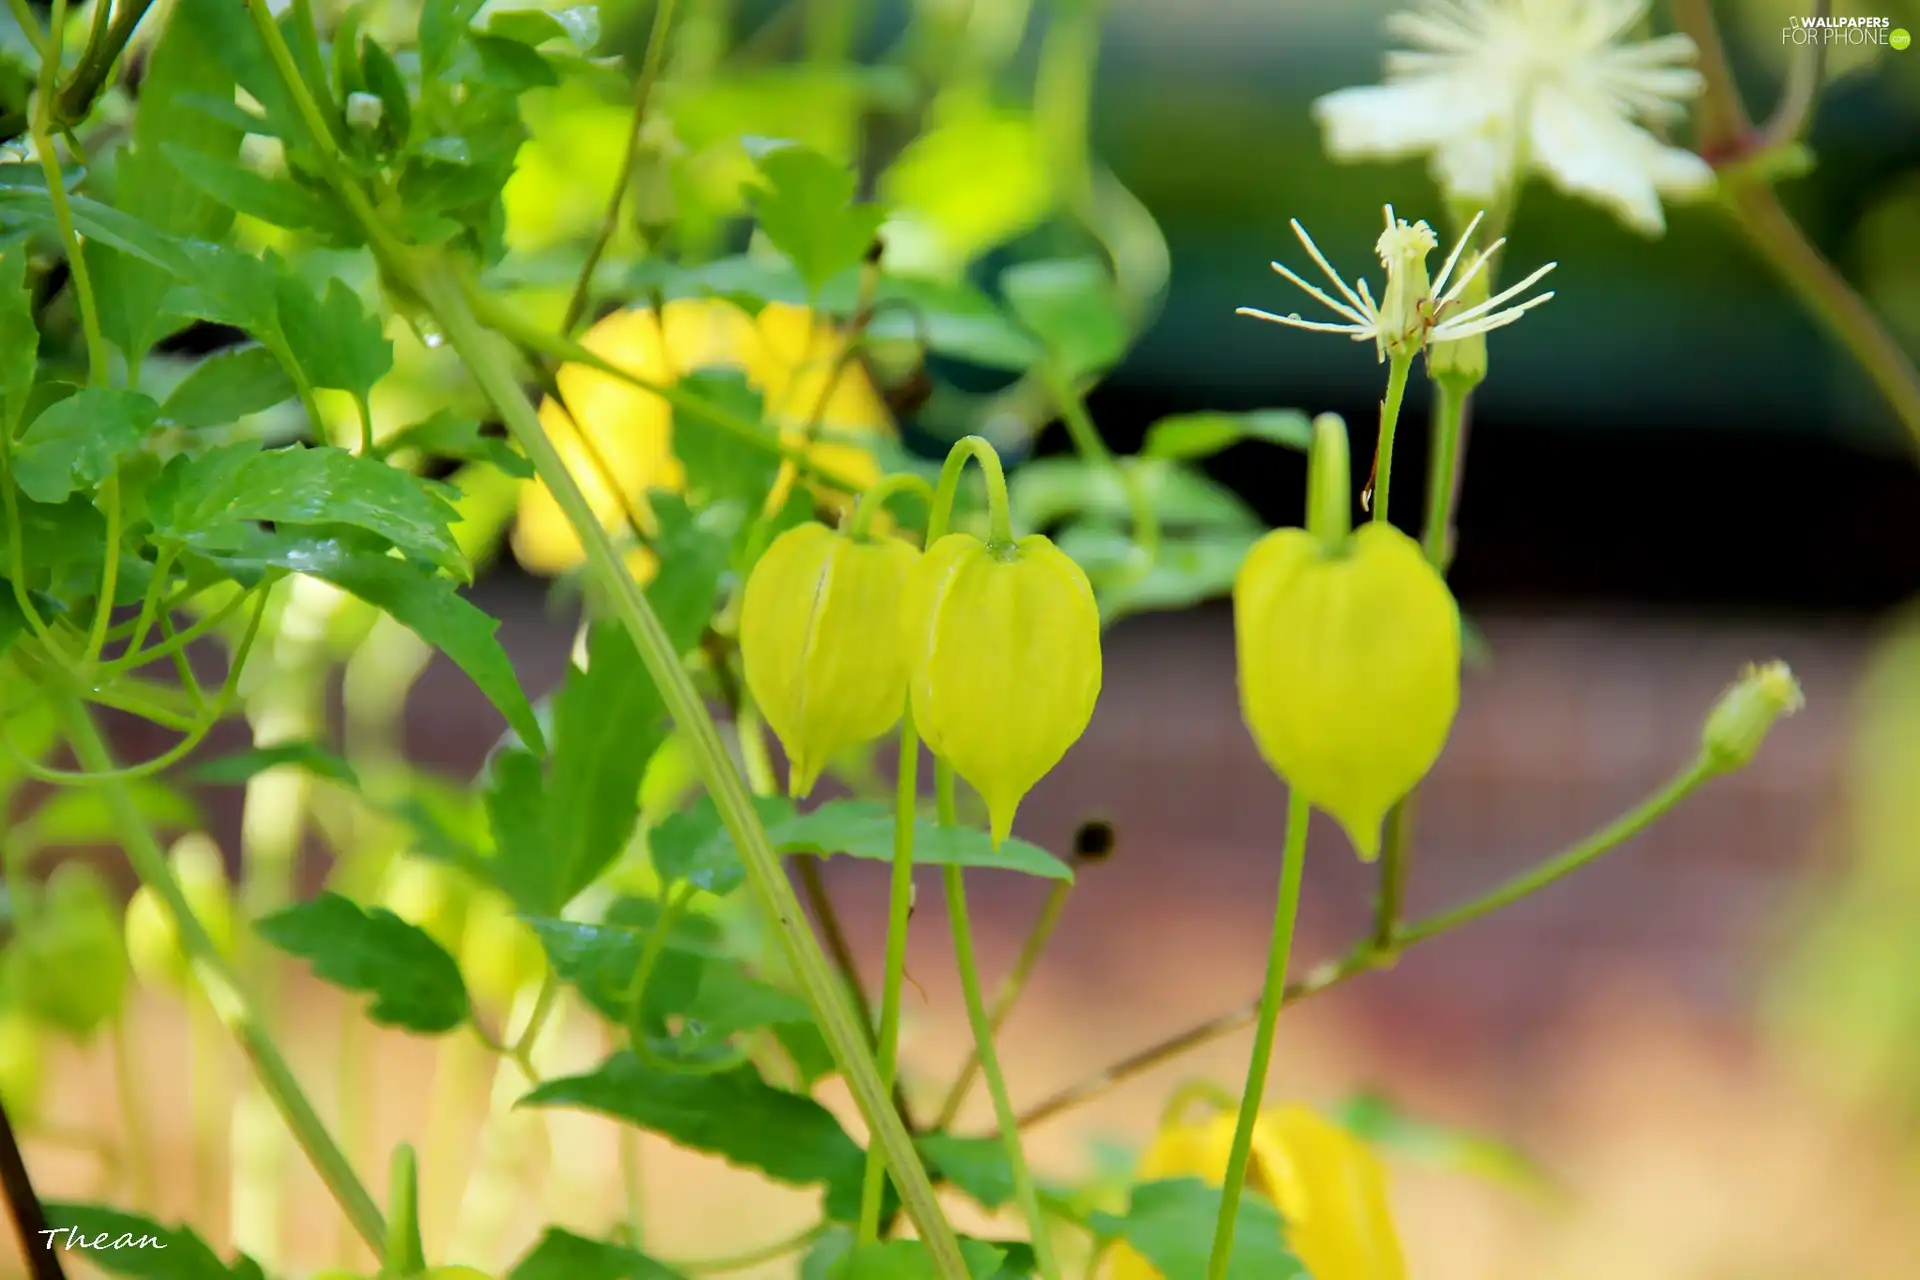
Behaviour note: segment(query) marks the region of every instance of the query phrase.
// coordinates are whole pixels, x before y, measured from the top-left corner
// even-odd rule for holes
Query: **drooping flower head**
[[[1629,38],[1649,9],[1649,0],[1418,0],[1412,10],[1389,17],[1388,32],[1409,47],[1387,54],[1385,84],[1337,90],[1313,104],[1330,155],[1339,160],[1396,159],[1428,154],[1437,180],[1450,197],[1493,204],[1529,172],[1541,172],[1565,192],[1601,204],[1638,231],[1657,236],[1666,227],[1660,197],[1698,195],[1713,185],[1712,169],[1698,155],[1664,142],[1643,126],[1674,121],[1704,82],[1691,64],[1696,47],[1681,33],[1644,41]]]
[[[1483,215],[1476,213],[1449,254],[1437,279],[1429,280],[1426,261],[1439,242],[1426,221],[1410,223],[1396,217],[1391,204],[1384,207],[1386,227],[1375,246],[1387,278],[1381,302],[1376,303],[1364,277],[1351,286],[1331,266],[1297,219],[1290,224],[1305,250],[1343,298],[1338,301],[1278,261],[1271,263],[1274,270],[1341,317],[1339,322],[1306,321],[1296,313],[1278,314],[1243,306],[1237,313],[1305,330],[1348,334],[1356,341],[1373,341],[1379,357],[1412,355],[1431,343],[1454,341],[1503,327],[1554,296],[1551,291],[1514,302],[1557,265],[1549,262],[1513,286],[1481,301],[1465,304],[1466,292],[1505,242],[1503,237],[1480,251],[1456,277],[1455,270]]]

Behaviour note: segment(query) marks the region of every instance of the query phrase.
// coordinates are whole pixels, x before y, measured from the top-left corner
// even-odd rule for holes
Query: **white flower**
[[[1410,224],[1396,218],[1391,205],[1385,206],[1386,227],[1375,247],[1387,275],[1381,302],[1377,304],[1364,277],[1350,287],[1331,266],[1297,219],[1290,224],[1304,248],[1345,301],[1338,301],[1276,260],[1273,269],[1343,318],[1341,322],[1307,321],[1295,313],[1283,315],[1242,307],[1236,313],[1310,331],[1348,334],[1356,341],[1374,341],[1378,357],[1410,356],[1432,342],[1456,341],[1503,327],[1554,296],[1551,291],[1508,305],[1558,265],[1550,262],[1505,291],[1460,309],[1462,295],[1506,241],[1503,237],[1479,252],[1456,277],[1453,272],[1483,215],[1476,213],[1448,256],[1437,279],[1427,282],[1426,258],[1439,242],[1425,220]]]
[[[1339,90],[1317,100],[1313,109],[1325,132],[1327,150],[1335,159],[1395,159],[1429,153],[1436,178],[1450,195],[1493,204],[1530,170],[1543,171],[1562,191],[1600,203],[1642,233],[1658,236],[1665,227],[1660,195],[1696,195],[1713,185],[1713,169],[1695,153],[1665,144],[1640,124],[1676,120],[1704,82],[1691,64],[1696,47],[1681,33],[1631,43],[1623,38],[1645,16],[1650,0],[1417,0],[1415,9],[1389,17],[1388,32],[1414,48],[1388,52],[1385,84]]]

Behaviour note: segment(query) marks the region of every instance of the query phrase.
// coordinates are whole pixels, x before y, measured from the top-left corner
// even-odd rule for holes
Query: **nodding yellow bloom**
[[[789,443],[801,444],[811,423],[836,437],[854,433],[889,434],[895,429],[881,396],[857,360],[833,377],[846,343],[840,331],[804,307],[771,302],[753,317],[727,301],[680,298],[660,309],[638,308],[614,313],[591,328],[580,340],[590,351],[648,381],[665,384],[697,370],[737,368],[762,396],[766,417]],[[539,417],[595,514],[610,532],[624,527],[630,516],[647,533],[654,527],[646,495],[649,489],[679,490],[685,484],[685,471],[673,450],[673,411],[662,398],[600,369],[569,363],[555,375],[560,398],[542,401]],[[585,553],[554,497],[541,480],[524,481],[511,545],[521,564],[534,573],[559,574],[579,566]],[[862,486],[878,479],[881,469],[871,453],[856,443],[834,437],[818,440],[808,451],[816,464]],[[655,569],[652,553],[638,548],[628,556],[629,569],[644,582]],[[769,504],[784,504],[794,482],[795,468],[788,463],[774,485]]]
[[[1389,1207],[1385,1169],[1369,1146],[1344,1128],[1303,1107],[1287,1106],[1265,1111],[1256,1122],[1246,1184],[1269,1198],[1280,1211],[1289,1247],[1316,1280],[1406,1280],[1407,1268]],[[1223,1110],[1201,1121],[1173,1121],[1164,1126],[1136,1172],[1137,1182],[1194,1176],[1214,1186],[1224,1181],[1236,1123],[1234,1113]],[[1107,1272],[1108,1280],[1163,1280],[1160,1273],[1125,1244],[1117,1246]]]

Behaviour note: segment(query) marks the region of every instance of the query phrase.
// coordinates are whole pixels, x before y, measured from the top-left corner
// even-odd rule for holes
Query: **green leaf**
[[[1159,419],[1149,428],[1143,450],[1144,456],[1180,460],[1194,460],[1208,457],[1242,441],[1255,440],[1305,452],[1311,441],[1310,417],[1301,411],[1268,409],[1237,413],[1206,411],[1174,415]]]
[[[837,1184],[852,1187],[856,1200],[865,1155],[832,1114],[810,1097],[768,1086],[750,1067],[702,1076],[655,1071],[627,1052],[613,1056],[593,1073],[546,1082],[522,1100],[522,1105],[574,1107],[603,1114],[657,1133],[677,1144],[758,1170],[777,1182],[798,1186]]]
[[[453,1030],[467,1019],[471,1006],[456,962],[428,934],[383,908],[364,909],[342,896],[324,892],[312,902],[300,904],[259,921],[255,927],[261,937],[279,949],[310,960],[317,977],[346,990],[374,996],[368,1017],[379,1025],[432,1034]]]
[[[857,183],[854,175],[819,152],[803,146],[784,143],[757,157],[764,184],[752,191],[753,210],[766,237],[792,262],[810,291],[817,293],[838,273],[860,262],[868,254],[885,213],[879,205],[852,205]]]
[[[199,363],[165,400],[160,416],[182,428],[202,428],[228,425],[249,414],[257,413],[294,397],[297,389],[277,357],[264,346],[252,345],[216,354]]]
[[[407,555],[465,576],[468,565],[449,526],[461,517],[457,509],[421,480],[372,458],[357,456],[335,447],[297,447],[260,453],[251,442],[241,442],[189,459],[175,458],[154,483],[149,498],[155,536],[212,553],[241,547],[259,521],[282,526],[351,526],[377,535]]]
[[[728,896],[745,882],[745,868],[725,831],[713,800],[703,795],[690,810],[669,815],[649,831],[648,842],[653,864],[663,883],[682,881],[718,896]]]
[[[532,464],[504,438],[484,435],[479,421],[443,408],[427,420],[408,426],[382,443],[381,453],[386,457],[405,450],[417,450],[431,456],[470,461],[484,461],[517,478],[533,478]]]
[[[167,1228],[145,1217],[97,1205],[48,1201],[45,1206],[49,1228],[61,1234],[47,1247],[74,1252],[108,1275],[153,1280],[236,1280],[259,1275],[256,1265],[244,1258],[229,1268],[190,1227]]]
[[[1091,259],[1033,261],[1007,269],[1000,278],[1002,292],[1017,318],[1040,341],[1059,376],[1072,383],[1110,367],[1125,351],[1129,335],[1112,280],[1103,265]]]
[[[278,292],[278,320],[285,341],[315,386],[342,390],[364,400],[376,382],[393,367],[393,349],[379,318],[369,311],[357,294],[336,277],[329,279],[323,296],[317,297],[305,282],[289,274],[280,278]]]
[[[27,254],[23,246],[15,246],[0,254],[0,406],[0,427],[10,440],[15,433],[31,396],[37,371],[38,334],[25,281]]]
[[[234,216],[228,206],[185,178],[167,149],[224,164],[238,156],[244,130],[232,120],[209,113],[197,104],[205,100],[234,104],[235,77],[216,51],[221,29],[248,23],[219,0],[179,0],[145,63],[134,120],[132,146],[117,159],[115,193],[117,208],[144,220],[164,234],[214,242],[224,238]],[[90,238],[85,251],[94,279],[104,331],[130,362],[141,357],[167,328],[162,306],[176,279],[172,269],[118,252]]]
[[[589,53],[598,45],[601,34],[600,14],[597,5],[581,5],[556,10],[528,9],[497,10],[489,16],[486,29],[491,34],[535,46],[556,38],[569,40],[581,54]]]
[[[190,182],[227,207],[274,225],[295,230],[329,231],[343,225],[344,219],[317,196],[287,179],[272,179],[228,158],[206,154],[186,146],[168,143],[162,145],[169,162]]]
[[[13,478],[21,491],[37,503],[60,503],[80,489],[90,489],[115,472],[122,456],[138,447],[157,421],[158,407],[151,398],[135,391],[88,387],[46,409],[27,428],[14,448]]]
[[[377,40],[369,36],[361,41],[361,66],[367,87],[382,103],[381,135],[389,149],[405,146],[412,132],[412,111],[407,85],[391,56]]]
[[[765,500],[782,463],[778,455],[698,418],[685,419],[675,412],[673,445],[686,470],[686,492],[694,502],[702,505],[732,500],[743,502],[756,512]],[[743,420],[755,423],[763,422],[763,403],[760,394],[749,386],[743,374],[732,370],[704,370],[692,373],[680,381],[683,389]]]
[[[1143,1183],[1133,1189],[1130,1206],[1124,1218],[1102,1213],[1091,1214],[1091,1223],[1101,1236],[1123,1238],[1167,1280],[1206,1280],[1215,1225],[1221,1208],[1222,1190],[1191,1177]],[[1312,1280],[1284,1243],[1281,1218],[1272,1205],[1249,1189],[1239,1202],[1233,1254],[1227,1268],[1227,1280]]]
[[[350,764],[328,747],[310,740],[299,740],[262,747],[256,747],[196,764],[188,773],[193,780],[214,785],[243,785],[266,770],[289,765],[299,767],[313,776],[359,789],[360,780]]]
[[[458,77],[467,81],[479,81],[513,93],[557,85],[560,78],[548,60],[527,44],[497,36],[474,34],[468,39],[474,58],[473,71]]]
[[[867,331],[875,340],[921,340],[933,353],[993,370],[1024,372],[1040,358],[1042,348],[981,291],[968,284],[883,276],[876,291],[876,309]]]
[[[515,876],[523,883],[538,883],[541,892],[521,905],[542,914],[554,914],[595,880],[623,851],[637,819],[639,786],[647,764],[668,732],[665,704],[623,624],[610,620],[595,624],[588,636],[588,667],[570,669],[555,702],[553,748],[546,787],[548,821],[538,849],[501,848],[501,858],[530,857],[534,864]]]
[[[1110,466],[1087,464],[1074,456],[1038,458],[1017,468],[1009,480],[1009,501],[1016,526],[1047,531],[1076,516],[1095,518],[1110,524],[1129,523],[1131,507],[1126,487]],[[1121,465],[1136,469],[1141,486],[1167,529],[1192,529],[1266,531],[1257,514],[1237,494],[1188,466],[1160,459],[1122,460]]]
[[[847,1253],[827,1274],[834,1280],[938,1280],[940,1274],[924,1244],[916,1240],[895,1240],[855,1248]],[[1003,1250],[983,1241],[962,1239],[960,1243],[962,1257],[973,1280],[992,1280],[1001,1274]]]
[[[182,240],[153,228],[138,218],[82,195],[69,195],[68,203],[75,230],[85,237],[149,263],[184,279],[191,273],[191,259]],[[60,230],[46,189],[0,187],[0,225],[25,226],[39,232],[56,236]]]
[[[895,823],[891,808],[877,803],[847,800],[827,802],[804,814],[794,814],[789,802],[775,798],[757,800],[771,841],[782,853],[806,853],[828,856],[839,853],[866,860],[891,860]],[[1065,863],[1039,847],[1019,839],[1007,839],[996,850],[986,832],[960,827],[942,827],[927,818],[915,822],[914,860],[917,865],[954,866],[1001,869],[1051,879],[1072,880],[1072,873]]]
[[[1256,529],[1221,529],[1185,533],[1163,539],[1160,555],[1146,575],[1121,579],[1101,588],[1101,606],[1108,621],[1131,613],[1177,610],[1229,594],[1242,561],[1263,533]],[[1057,535],[1056,544],[1097,582],[1133,563],[1136,553],[1132,539],[1116,528],[1084,522],[1069,525]]]
[[[522,741],[544,751],[544,735],[510,660],[495,634],[500,622],[462,597],[450,580],[387,557],[362,555],[339,561],[316,575],[381,609],[453,661],[491,702]]]
[[[448,65],[458,44],[465,36],[474,17],[482,6],[483,0],[424,0],[418,27],[418,39],[423,79],[435,79]]]
[[[1455,1172],[1463,1172],[1519,1190],[1537,1193],[1553,1191],[1554,1179],[1537,1161],[1510,1145],[1493,1138],[1427,1122],[1410,1115],[1381,1094],[1364,1093],[1354,1097],[1335,1110],[1333,1118],[1368,1143],[1414,1161]]]
[[[624,1246],[583,1238],[556,1227],[549,1227],[540,1241],[509,1273],[509,1280],[679,1280],[679,1274],[638,1252]]]
[[[986,1209],[997,1209],[1011,1201],[1015,1190],[1012,1172],[1001,1138],[971,1138],[942,1133],[917,1136],[915,1142],[937,1180],[949,1182]]]

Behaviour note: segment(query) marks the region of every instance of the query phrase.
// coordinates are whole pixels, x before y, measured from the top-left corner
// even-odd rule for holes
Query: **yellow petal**
[[[1384,814],[1429,770],[1444,744],[1459,702],[1459,617],[1451,595],[1416,543],[1391,527],[1376,523],[1361,528],[1342,551],[1328,552],[1305,530],[1279,529],[1257,543],[1242,566],[1234,591],[1240,691],[1244,718],[1266,761],[1294,788],[1341,823],[1364,859],[1376,856]]]
[[[1316,1280],[1405,1280],[1407,1272],[1389,1204],[1385,1169],[1369,1147],[1345,1128],[1303,1107],[1282,1107],[1263,1113],[1256,1125],[1254,1139],[1254,1174],[1282,1213],[1290,1246]]]
[[[904,587],[918,552],[896,538],[862,542],[810,522],[781,533],[756,563],[743,594],[739,633],[746,680],[757,704],[786,750],[790,763],[790,789],[795,796],[805,796],[832,755],[877,737],[896,724],[906,703],[906,655],[899,610]]]
[[[930,748],[981,794],[988,808],[995,843],[1008,836],[1019,801],[1065,754],[1089,723],[1101,685],[1100,622],[1091,587],[1082,569],[1041,535],[1028,536],[1010,549],[995,550],[971,534],[949,534],[930,547],[910,576],[905,612],[911,668],[910,687],[915,722]]]

